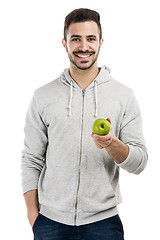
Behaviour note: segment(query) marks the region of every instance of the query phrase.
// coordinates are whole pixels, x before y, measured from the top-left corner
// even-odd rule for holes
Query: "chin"
[[[81,64],[77,64],[76,62],[72,62],[72,64],[74,64],[78,69],[83,70],[87,70],[91,68],[95,63],[96,61],[91,62],[93,63],[85,62],[81,62]]]

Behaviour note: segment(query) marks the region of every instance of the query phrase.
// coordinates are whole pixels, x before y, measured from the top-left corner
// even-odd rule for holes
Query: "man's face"
[[[89,22],[84,22],[72,23],[69,27],[67,34],[67,41],[63,40],[63,45],[65,48],[68,54],[69,59],[71,63],[75,67],[79,69],[84,70],[91,68],[97,60],[99,53],[99,51],[103,41],[102,38],[100,41],[99,36],[99,30],[97,25],[96,22],[92,21],[87,21]]]

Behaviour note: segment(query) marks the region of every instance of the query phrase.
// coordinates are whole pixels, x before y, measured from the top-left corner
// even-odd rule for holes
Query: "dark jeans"
[[[40,214],[39,215],[34,224],[33,227],[34,236],[34,240],[124,240],[123,233],[123,228],[122,223],[118,215],[96,222],[84,225],[78,226],[72,226],[63,224],[49,219]]]

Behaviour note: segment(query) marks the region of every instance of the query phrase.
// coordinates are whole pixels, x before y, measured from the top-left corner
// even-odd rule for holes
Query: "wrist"
[[[27,210],[27,214],[30,215],[32,215],[33,213],[33,215],[38,213],[39,212],[39,208],[37,207],[31,207],[33,208],[28,208]]]
[[[112,146],[114,143],[116,137],[114,136],[112,136],[108,143],[108,144],[105,149],[108,150],[111,146],[112,148]]]
[[[129,153],[129,147],[116,137],[114,136],[112,139],[112,140],[111,144],[107,147],[105,148],[108,153],[113,159],[115,162],[119,164],[123,162],[127,157]]]

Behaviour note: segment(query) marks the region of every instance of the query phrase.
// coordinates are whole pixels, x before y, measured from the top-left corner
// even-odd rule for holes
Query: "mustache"
[[[90,51],[86,50],[88,51],[75,51],[72,53],[77,54],[95,54],[95,51]]]

